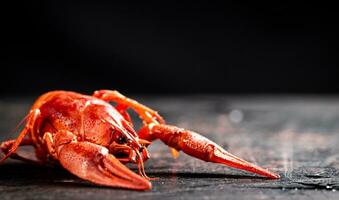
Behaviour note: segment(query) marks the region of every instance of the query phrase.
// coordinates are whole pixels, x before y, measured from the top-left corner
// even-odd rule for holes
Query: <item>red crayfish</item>
[[[151,184],[144,170],[144,161],[150,157],[146,147],[154,140],[158,139],[177,151],[181,150],[187,154],[205,161],[224,164],[231,167],[249,171],[270,178],[277,179],[279,175],[243,160],[231,154],[213,142],[197,133],[166,124],[162,117],[155,111],[135,101],[124,96],[117,91],[105,90],[100,90],[89,96],[67,91],[53,91],[44,94],[37,99],[25,119],[26,123],[17,139],[6,141],[1,144],[1,149],[6,155],[1,159],[0,163],[10,157],[16,159],[43,164],[59,164],[68,171],[81,178],[99,185],[139,190],[147,190],[151,188]],[[31,145],[35,148],[36,161],[19,155],[16,151],[19,146]],[[138,133],[133,129],[133,124],[127,110],[129,108],[135,111],[140,117],[143,122],[143,126]],[[126,163],[134,163],[138,165],[138,175],[125,166]],[[115,107],[108,102],[116,102]]]

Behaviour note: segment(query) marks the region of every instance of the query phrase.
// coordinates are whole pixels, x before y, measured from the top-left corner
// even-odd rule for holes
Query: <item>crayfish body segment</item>
[[[78,93],[65,91],[55,91],[49,92],[39,97],[34,104],[25,119],[26,123],[17,139],[6,141],[1,144],[1,149],[5,154],[0,163],[10,157],[28,162],[34,162],[39,164],[58,163],[64,168],[79,177],[99,185],[139,190],[146,190],[151,189],[151,184],[144,170],[144,162],[150,157],[146,147],[154,140],[159,139],[169,146],[201,160],[223,164],[270,178],[279,178],[279,175],[243,160],[229,153],[213,142],[197,133],[166,124],[162,117],[155,111],[137,102],[122,95],[116,91],[106,90],[98,90],[91,96],[83,95]],[[19,146],[32,145],[35,149],[37,161],[31,160],[15,153]],[[133,128],[133,123],[127,112],[129,108],[135,111],[140,117],[144,125],[138,133]],[[123,164],[134,163],[138,165],[138,174],[134,173]],[[115,108],[108,102],[117,102]]]

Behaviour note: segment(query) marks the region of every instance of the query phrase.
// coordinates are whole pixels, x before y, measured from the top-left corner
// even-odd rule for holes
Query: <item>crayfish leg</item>
[[[280,177],[279,175],[262,168],[262,167],[255,165],[237,157],[237,156],[231,154],[218,145],[213,142],[205,137],[195,132],[183,129],[173,126],[162,124],[154,124],[148,127],[151,127],[149,134],[152,135],[147,137],[143,131],[140,137],[143,138],[143,137],[150,138],[158,138],[166,144],[171,147],[177,150],[181,150],[187,154],[202,160],[209,162],[219,163],[235,168],[243,170],[267,177],[269,178],[276,179]]]
[[[16,140],[9,140],[1,143],[0,148],[4,154],[8,155],[13,146],[14,145],[16,144]],[[29,163],[36,164],[40,164],[42,163],[36,160],[33,160],[29,158],[24,157],[20,155],[15,152],[12,152],[9,156],[10,158],[23,161]],[[20,142],[19,146],[26,146],[33,145],[32,139],[30,138],[25,138]],[[1,161],[0,162],[3,162],[5,159]]]
[[[176,159],[178,158],[180,154],[179,151],[178,151],[174,148],[170,148],[171,153],[173,158]]]
[[[143,121],[145,125],[146,124],[156,122],[162,124],[166,123],[165,122],[164,120],[157,112],[146,106],[141,104],[138,102],[132,99],[126,97],[117,91],[115,90],[99,90],[94,92],[93,96],[102,100],[109,102],[116,102],[119,106],[120,107],[125,106],[126,108],[130,108],[134,110],[139,116]]]
[[[128,107],[122,104],[117,104],[115,107],[115,108],[124,118],[128,123],[129,121],[129,125],[133,128],[133,123],[129,114],[127,111]]]
[[[0,163],[4,162],[7,158],[11,157],[17,159],[29,162],[31,162],[31,160],[22,157],[15,153],[19,146],[29,145],[33,145],[33,141],[30,140],[32,139],[25,139],[26,135],[27,135],[31,132],[32,132],[35,125],[35,123],[38,118],[40,114],[40,110],[38,109],[33,109],[24,119],[28,121],[27,122],[25,126],[18,136],[15,140],[6,141],[0,144],[2,150],[6,155],[2,158],[0,159]]]

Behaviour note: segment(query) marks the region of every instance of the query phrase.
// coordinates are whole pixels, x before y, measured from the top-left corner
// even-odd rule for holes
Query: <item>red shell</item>
[[[59,130],[68,130],[77,136],[79,141],[86,141],[106,147],[110,145],[113,140],[120,136],[124,136],[136,146],[140,146],[136,139],[137,135],[130,125],[112,105],[104,101],[91,96],[84,95],[72,92],[59,91],[55,91],[46,94],[40,97],[33,106],[33,108],[39,108],[40,110],[41,119],[40,126],[36,128],[35,133],[40,135],[35,135],[36,138],[41,138],[43,133],[48,132],[55,133]]]

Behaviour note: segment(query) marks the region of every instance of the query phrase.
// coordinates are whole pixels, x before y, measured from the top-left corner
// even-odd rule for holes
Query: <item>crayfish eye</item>
[[[112,129],[113,141],[114,141],[118,144],[125,144],[127,142],[127,138],[123,136],[122,135],[119,131],[113,130]]]
[[[116,142],[119,144],[126,144],[127,143],[127,139],[124,137],[121,136],[117,138]]]
[[[127,138],[123,136],[118,136],[115,141],[116,143],[121,144],[126,144],[127,142]]]

